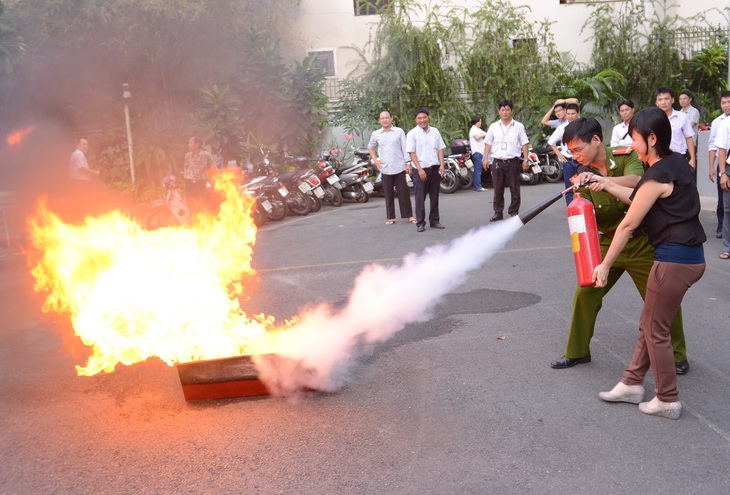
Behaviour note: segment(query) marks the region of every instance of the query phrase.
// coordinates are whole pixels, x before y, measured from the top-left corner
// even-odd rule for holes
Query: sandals
[[[408,222],[415,224],[417,223],[417,221],[415,217],[409,217]]]
[[[388,221],[387,219],[386,225],[392,225],[396,223],[396,220],[394,219],[389,219]]]
[[[730,252],[722,252],[719,256],[719,258],[725,260],[730,259]]]

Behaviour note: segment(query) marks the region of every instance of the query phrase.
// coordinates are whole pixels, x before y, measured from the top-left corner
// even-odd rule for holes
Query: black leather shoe
[[[555,369],[563,369],[572,367],[578,364],[591,363],[591,356],[588,356],[574,359],[564,356],[556,361],[551,362],[551,367]]]
[[[677,376],[678,375],[685,375],[687,374],[689,370],[689,365],[687,360],[679,362],[675,362],[675,367]]]
[[[425,226],[423,225],[418,225],[417,228],[417,232],[424,232],[425,230]]]
[[[430,228],[441,229],[445,229],[445,227],[438,222],[437,222],[430,225]]]
[[[499,221],[503,220],[503,216],[500,214],[496,214],[488,221],[493,222]]]

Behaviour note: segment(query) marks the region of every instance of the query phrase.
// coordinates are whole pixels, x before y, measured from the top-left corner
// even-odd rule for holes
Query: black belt
[[[519,160],[519,157],[515,157],[507,159],[493,158],[494,163],[495,162],[501,162],[508,163],[517,160]]]

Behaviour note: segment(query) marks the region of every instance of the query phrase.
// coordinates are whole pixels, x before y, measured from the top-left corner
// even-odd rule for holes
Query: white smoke
[[[430,320],[435,305],[447,294],[462,283],[470,272],[482,266],[494,253],[503,248],[523,225],[518,216],[471,231],[445,244],[428,247],[419,255],[412,253],[405,256],[400,266],[368,265],[358,276],[345,308],[336,312],[326,304],[302,314],[298,323],[287,331],[266,335],[265,340],[255,343],[253,358],[261,379],[272,394],[287,396],[306,390],[336,391],[344,385],[349,370],[358,356],[373,345],[387,340],[410,323]]]

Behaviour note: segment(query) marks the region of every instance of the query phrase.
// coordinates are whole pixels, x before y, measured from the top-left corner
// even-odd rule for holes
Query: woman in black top
[[[684,157],[670,150],[671,127],[665,113],[655,106],[641,111],[631,120],[629,131],[634,141],[632,146],[648,168],[643,177],[633,190],[595,176],[580,177],[583,181],[596,180],[589,188],[608,192],[631,206],[617,229],[604,261],[595,269],[593,278],[597,287],[605,286],[609,269],[634,231],[645,218],[650,243],[654,246],[656,259],[649,276],[645,300],[640,320],[640,332],[631,360],[620,381],[611,391],[598,393],[601,399],[611,402],[637,403],[641,412],[677,420],[681,414],[673,352],[669,332],[670,325],[678,310],[685,293],[704,274],[705,266],[703,246],[706,237],[699,220],[700,202],[693,171]],[[641,402],[644,396],[643,379],[650,366],[653,371],[656,383],[654,400]]]

